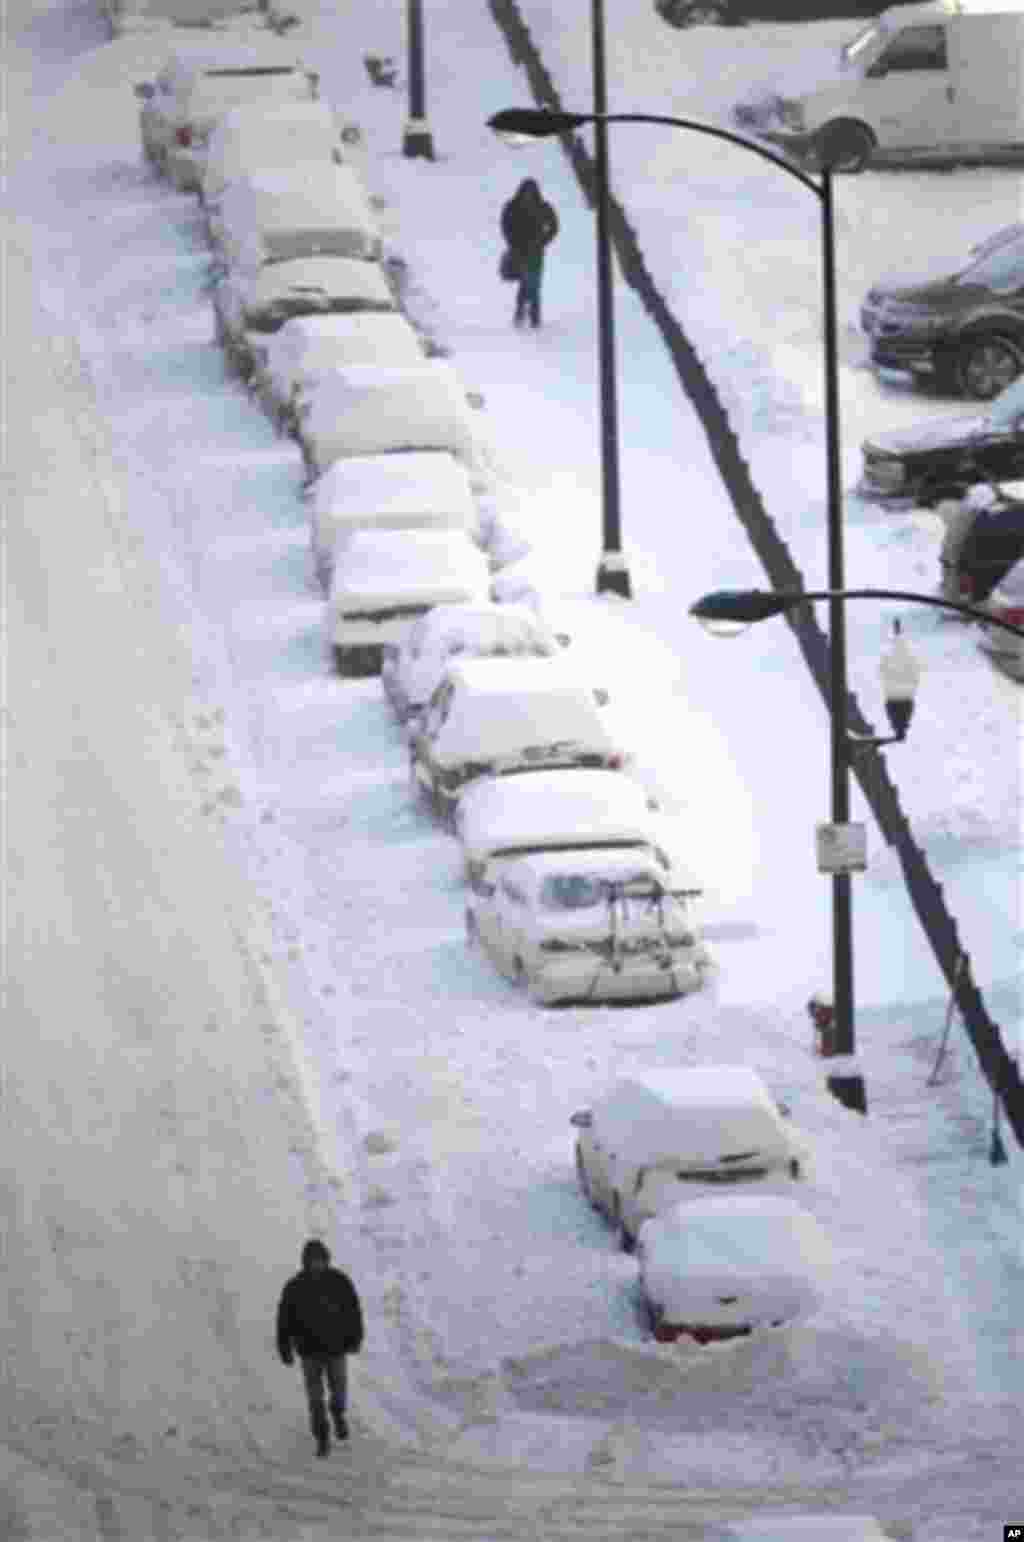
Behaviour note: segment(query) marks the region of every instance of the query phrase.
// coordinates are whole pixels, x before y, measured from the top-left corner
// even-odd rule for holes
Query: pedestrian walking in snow
[[[361,1305],[353,1284],[346,1274],[331,1266],[331,1255],[323,1241],[311,1238],[302,1249],[302,1271],[290,1279],[282,1292],[277,1313],[277,1349],[282,1362],[290,1367],[296,1350],[300,1358],[311,1426],[320,1458],[329,1454],[330,1438],[324,1392],[326,1383],[335,1436],[339,1440],[347,1440],[347,1355],[359,1353],[364,1333]]]
[[[504,205],[501,215],[501,230],[507,247],[517,265],[519,278],[514,321],[517,326],[524,324],[528,315],[533,328],[539,327],[541,320],[541,287],[546,248],[558,233],[559,223],[555,210],[542,196],[537,182],[533,179],[524,179],[513,197]]]

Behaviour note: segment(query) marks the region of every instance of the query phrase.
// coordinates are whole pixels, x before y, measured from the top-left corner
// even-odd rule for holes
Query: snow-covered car
[[[560,658],[486,658],[451,662],[418,719],[409,740],[413,783],[426,793],[437,812],[447,818],[465,785],[478,778],[561,768],[622,768],[628,758],[609,726],[596,689]]]
[[[488,595],[488,567],[482,554],[465,532],[458,530],[358,530],[347,541],[334,568],[328,602],[328,633],[339,673],[350,677],[376,675],[380,672],[383,646],[401,643],[410,625],[435,604],[480,600]]]
[[[424,359],[421,364],[401,366],[357,365],[336,370],[319,382],[316,390],[300,405],[294,430],[311,477],[319,477],[339,458],[412,450],[447,450],[473,471],[477,464],[479,448],[466,392],[452,364],[440,359]]]
[[[407,721],[424,709],[449,664],[457,658],[491,657],[536,658],[556,657],[568,640],[555,635],[537,613],[526,607],[488,602],[476,606],[460,605],[437,607],[412,627],[402,646],[385,651],[382,670],[382,684],[399,719]]]
[[[238,264],[249,268],[265,260],[332,255],[377,262],[383,253],[381,235],[362,182],[352,167],[317,161],[297,162],[291,168],[255,171],[224,188],[216,216],[209,219],[210,234],[228,269]]]
[[[295,49],[274,35],[252,34],[206,41],[200,45],[178,43],[153,80],[136,84],[134,91],[140,102],[139,123],[144,154],[182,190],[200,188],[207,140],[220,116],[243,102],[278,103],[316,99],[320,78],[298,55]]]
[[[699,1344],[728,1340],[807,1319],[820,1309],[829,1295],[835,1268],[831,1242],[817,1219],[791,1198],[766,1194],[743,1194],[679,1203],[642,1223],[637,1243],[640,1291],[655,1339],[664,1344],[684,1338]]]
[[[297,317],[289,321],[265,341],[265,356],[250,378],[250,386],[269,416],[282,427],[292,426],[299,405],[324,376],[346,365],[368,363],[395,365],[414,364],[424,361],[425,353],[417,332],[399,312],[381,313]]]
[[[658,870],[670,875],[670,861],[662,847],[655,817],[656,805],[637,780],[622,772],[596,769],[527,772],[474,781],[463,789],[455,807],[454,822],[469,883],[475,882],[491,861],[537,852],[588,849],[629,852],[641,856],[653,852]]]
[[[742,1189],[786,1195],[802,1171],[802,1155],[781,1110],[757,1071],[741,1064],[666,1068],[622,1076],[590,1108],[574,1112],[570,1121],[577,1129],[575,1163],[579,1185],[586,1198],[612,1222],[624,1250],[631,1250],[645,1221],[677,1205],[721,1194],[725,1185],[733,1196]]]
[[[342,120],[330,103],[322,100],[289,102],[267,108],[265,104],[248,104],[232,109],[220,118],[209,137],[201,187],[202,201],[207,210],[215,206],[228,185],[256,170],[289,167],[297,162],[322,161],[341,165],[345,161],[344,142],[353,127]]]
[[[395,311],[394,295],[380,264],[334,255],[274,260],[234,269],[214,285],[213,298],[216,337],[228,354],[232,367],[246,376],[263,360],[269,337],[294,317],[344,315],[367,312],[385,313]]]
[[[985,606],[996,590],[1007,581],[1011,571],[1024,557],[1024,501],[1004,497],[977,511],[964,536],[956,558],[955,575],[960,597],[966,604]]]
[[[464,530],[475,536],[478,528],[477,512],[470,479],[465,467],[447,450],[430,450],[374,455],[351,456],[336,461],[306,492],[312,503],[311,534],[314,563],[319,580],[327,588],[333,570],[336,550],[357,529],[401,530],[406,529]],[[394,650],[389,648],[384,655],[384,667],[387,672]]]
[[[466,909],[467,939],[485,950],[499,970],[541,1002],[647,1000],[678,996],[700,988],[712,961],[687,916],[688,902],[699,890],[668,890],[665,875],[651,852],[639,858],[630,852],[579,849],[534,854],[492,863],[471,887]]]
[[[172,32],[176,29],[203,29],[210,32],[281,29],[285,18],[271,10],[263,0],[104,0],[103,8],[115,38],[130,34]]]
[[[1024,629],[1024,561],[1020,561],[1009,570],[981,606],[988,613],[1013,626]],[[1003,670],[1015,679],[1024,680],[1024,637],[1017,638],[1002,628],[982,623],[979,629],[978,645]]]
[[[985,412],[945,417],[875,435],[863,443],[863,475],[857,491],[863,496],[895,505],[913,504],[929,508],[944,499],[962,497],[969,487],[981,481],[1011,481],[1024,479],[1024,375],[1003,390]]]

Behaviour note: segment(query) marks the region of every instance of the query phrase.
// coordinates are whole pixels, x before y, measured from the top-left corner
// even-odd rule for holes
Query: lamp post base
[[[402,155],[407,158],[423,158],[434,161],[435,155],[431,134],[426,119],[409,118],[405,126],[402,147]]]
[[[596,590],[598,594],[609,592],[617,594],[623,598],[632,599],[632,591],[630,578],[624,557],[621,552],[604,552],[601,557],[596,574]]]
[[[866,1089],[863,1077],[859,1074],[845,1075],[836,1074],[827,1076],[827,1086],[830,1093],[845,1107],[852,1111],[867,1115]]]

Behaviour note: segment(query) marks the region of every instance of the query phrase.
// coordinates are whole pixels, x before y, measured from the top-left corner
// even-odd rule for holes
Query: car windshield
[[[956,282],[965,285],[980,285],[997,292],[1008,292],[1024,287],[1024,236],[1002,244],[971,264],[958,275]]]
[[[1011,427],[1024,416],[1024,373],[1017,380],[1003,391],[991,405],[988,415],[989,422],[995,427]]]
[[[660,885],[645,872],[616,879],[594,875],[576,874],[552,875],[544,881],[540,894],[540,908],[556,911],[578,911],[608,903],[628,885],[631,893],[635,898],[640,886],[653,897],[660,891]]]

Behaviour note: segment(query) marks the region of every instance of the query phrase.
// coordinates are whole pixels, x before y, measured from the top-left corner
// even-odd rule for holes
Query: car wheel
[[[855,122],[837,122],[824,127],[817,139],[817,157],[820,165],[835,172],[858,173],[868,165],[875,148],[875,139],[868,127]]]
[[[958,358],[958,372],[959,382],[965,394],[976,400],[989,401],[1019,377],[1024,367],[1024,355],[1016,345],[1001,337],[984,337],[966,341],[960,348]]]

